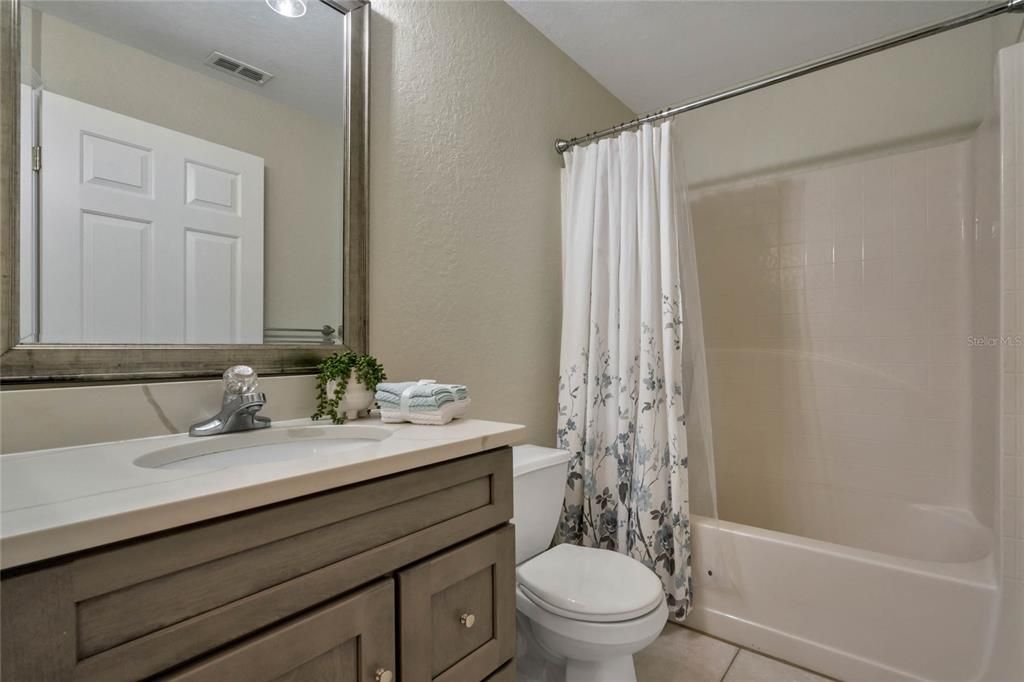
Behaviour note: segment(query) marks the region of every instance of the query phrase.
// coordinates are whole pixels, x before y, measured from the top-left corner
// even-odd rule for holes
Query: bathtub
[[[873,539],[887,545],[887,553],[864,547],[856,547],[697,516],[692,517],[695,606],[685,621],[687,626],[843,680],[976,680],[984,669],[997,613],[998,592],[990,532],[960,510],[910,504]],[[893,542],[901,534],[906,542]],[[935,546],[946,548],[936,555]]]

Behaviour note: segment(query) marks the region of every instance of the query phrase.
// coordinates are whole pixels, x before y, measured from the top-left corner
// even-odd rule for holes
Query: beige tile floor
[[[651,645],[635,657],[638,682],[822,682],[829,679],[711,637],[685,627],[668,623],[659,638]]]

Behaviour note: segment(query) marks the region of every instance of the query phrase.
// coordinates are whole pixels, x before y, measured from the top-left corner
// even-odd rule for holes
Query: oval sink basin
[[[290,428],[275,428],[198,438],[193,442],[156,450],[136,458],[133,463],[139,467],[155,469],[220,469],[229,467],[276,463],[319,456],[329,456],[361,449],[387,438],[393,431],[382,427],[351,425],[332,425],[328,426],[306,426]]]

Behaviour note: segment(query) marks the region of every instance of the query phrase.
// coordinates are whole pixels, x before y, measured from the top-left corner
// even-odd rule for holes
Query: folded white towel
[[[423,425],[444,425],[465,414],[472,400],[467,398],[454,403],[447,403],[435,410],[418,410],[404,413],[400,410],[390,409],[382,405],[380,411],[381,421],[385,423],[399,423],[406,422]]]

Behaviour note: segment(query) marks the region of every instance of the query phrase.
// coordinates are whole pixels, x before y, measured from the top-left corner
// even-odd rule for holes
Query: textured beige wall
[[[473,398],[472,416],[526,424],[529,442],[552,444],[555,432],[560,324],[560,160],[552,149],[554,138],[610,125],[631,116],[629,111],[508,6],[497,2],[391,2],[374,2],[372,79],[370,346],[394,379],[425,377],[468,384]]]
[[[428,377],[468,383],[475,398],[471,416],[526,423],[530,442],[553,443],[556,410],[560,319],[560,159],[551,149],[555,136],[606,126],[632,115],[628,110],[503,2],[430,3],[375,2],[372,30],[370,350],[380,357],[392,378]],[[0,393],[0,449],[4,452],[158,434],[182,428],[195,416],[216,408],[219,394],[214,382],[154,383],[147,394],[142,386],[23,390]],[[309,377],[281,377],[266,383],[274,417],[285,418],[309,414],[313,400],[313,383]],[[56,429],[54,423],[71,421],[66,428]]]

